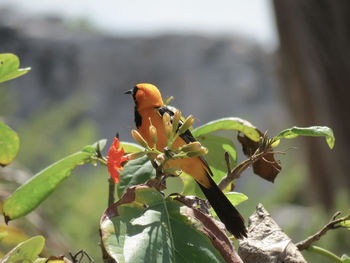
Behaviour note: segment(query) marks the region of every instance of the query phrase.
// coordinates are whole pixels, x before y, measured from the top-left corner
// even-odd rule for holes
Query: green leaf
[[[290,139],[294,138],[300,135],[303,136],[324,136],[326,139],[328,145],[331,149],[334,147],[335,139],[333,132],[329,127],[323,126],[300,127],[298,127],[294,126],[294,127],[284,130],[278,134],[275,138],[275,139],[279,139],[283,138]]]
[[[104,148],[107,142],[107,139],[102,139],[98,141],[91,145],[96,149],[98,149],[98,147],[101,152]]]
[[[13,79],[25,74],[31,69],[30,67],[26,68],[23,68],[19,69],[20,63],[19,59],[16,55],[8,53],[4,53],[0,54],[0,83]]]
[[[340,226],[348,229],[349,231],[350,229],[350,220],[346,220],[339,223]]]
[[[236,192],[229,192],[224,194],[226,195],[226,196],[234,206],[236,206],[241,203],[247,200],[248,200],[248,198],[245,194]]]
[[[228,152],[230,156],[231,166],[233,168],[236,164],[237,157],[235,148],[234,147],[233,142],[229,139],[219,136],[208,134],[204,134],[206,135],[201,135],[197,137],[201,144],[207,148],[208,148],[208,154],[204,156],[205,159],[208,163],[214,175],[213,179],[215,182],[219,182],[221,178],[225,176],[227,172],[227,165],[225,159],[225,152]]]
[[[21,186],[7,199],[5,201],[3,205],[3,211],[6,221],[12,220],[23,216],[29,213],[33,210],[49,196],[58,186],[62,181],[70,176],[73,169],[78,166],[91,161],[95,154],[90,152],[86,152],[80,151],[69,156],[51,165],[34,176]]]
[[[170,198],[164,198],[159,192],[152,188],[144,187],[129,189],[121,201],[106,210],[101,220],[100,226],[102,238],[102,244],[109,256],[120,263],[141,263],[167,262],[171,263],[180,262],[225,262],[220,253],[216,249],[208,237],[198,230],[198,223],[191,221],[188,216],[184,214],[186,210],[183,204]]]
[[[195,137],[197,137],[219,130],[235,130],[240,132],[244,134],[252,140],[255,141],[259,141],[260,135],[256,128],[249,122],[245,120],[238,118],[230,117],[232,118],[224,118],[213,121],[205,124],[193,130],[192,133]]]
[[[165,196],[167,196],[173,193],[182,193],[184,189],[184,184],[183,180],[179,177],[168,177],[166,180],[166,189],[162,191],[164,192]]]
[[[134,143],[126,142],[120,142],[120,147],[123,147],[125,153],[134,153],[138,152],[146,150],[145,149],[139,145]]]
[[[40,253],[44,247],[45,241],[44,237],[40,236],[35,236],[19,244],[9,252],[1,259],[0,263],[13,263],[17,262],[26,263],[30,263],[37,259]]]
[[[70,263],[71,261],[66,258],[61,256],[55,257],[56,256],[52,256],[49,258],[40,258],[36,259],[33,263]],[[81,256],[83,257],[79,258],[79,261],[74,261],[77,262],[84,262],[80,260],[85,257]]]
[[[28,239],[29,238],[25,233],[24,231],[18,228],[12,226],[4,225],[0,225],[0,246],[4,246],[11,247],[18,245],[19,243],[24,241]]]
[[[94,155],[97,151],[98,148],[100,152],[101,151],[102,151],[106,144],[107,140],[106,139],[102,139],[98,141],[91,145],[87,145],[81,150],[84,152],[90,153],[94,153]]]
[[[10,128],[4,124],[0,122],[0,164],[1,166],[5,166],[12,162],[18,153],[20,141],[19,143],[19,138],[16,132],[15,132]]]
[[[342,262],[345,263],[350,263],[350,258],[347,254],[343,254],[341,258]]]
[[[148,180],[155,176],[155,170],[146,155],[143,157],[129,161],[124,167],[124,171],[123,169],[120,173],[120,180],[118,184],[117,185],[117,194],[119,198],[123,195],[126,189],[132,186],[144,183]]]

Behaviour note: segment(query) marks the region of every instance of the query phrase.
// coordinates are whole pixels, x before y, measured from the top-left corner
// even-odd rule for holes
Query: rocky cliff
[[[148,37],[124,37],[108,36],[89,30],[79,30],[69,27],[58,18],[29,18],[17,16],[8,10],[1,10],[0,15],[0,53],[13,52],[20,57],[22,66],[32,66],[30,74],[9,83],[18,93],[21,105],[18,116],[25,117],[54,103],[62,101],[73,94],[81,94],[80,98],[90,104],[86,114],[97,120],[102,136],[110,138],[118,131],[124,137],[129,138],[129,131],[133,124],[133,100],[122,93],[140,82],[150,82],[156,84],[165,96],[174,96],[173,105],[182,109],[184,115],[192,114],[197,118],[196,126],[217,118],[232,116],[246,118],[264,129],[276,127],[277,120],[285,118],[276,94],[275,79],[272,64],[273,56],[264,52],[259,46],[246,40],[231,36],[167,35]]]

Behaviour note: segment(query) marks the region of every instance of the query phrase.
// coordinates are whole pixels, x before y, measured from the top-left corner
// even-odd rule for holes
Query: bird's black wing
[[[209,166],[205,159],[201,155],[200,157],[201,161],[206,165],[207,169],[207,175],[210,183],[210,187],[208,188],[205,187],[198,182],[197,182],[204,194],[222,222],[224,223],[228,231],[233,234],[236,238],[240,239],[247,236],[247,231],[245,227],[243,218],[238,211],[227,198],[225,195],[219,188],[210,176],[213,176],[213,174],[209,167]],[[187,130],[179,136],[187,143],[197,141],[189,130]],[[167,112],[170,116],[172,121],[175,112],[168,107],[164,106],[157,108],[161,117]],[[183,123],[181,120],[179,123],[179,128]]]
[[[173,110],[169,107],[165,106],[162,106],[157,108],[158,112],[162,118],[165,112],[169,114],[171,118],[171,123],[173,120],[174,114],[175,114]],[[182,134],[180,136],[187,144],[193,142],[198,141],[192,134],[190,131],[191,130],[187,130]],[[213,176],[213,174],[207,162],[204,158],[203,156],[199,156],[199,157],[201,160],[206,166],[210,175]],[[179,123],[177,130],[180,128],[183,123],[184,122],[180,120]]]

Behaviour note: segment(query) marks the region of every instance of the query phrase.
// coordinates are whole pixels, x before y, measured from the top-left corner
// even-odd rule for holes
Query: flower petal
[[[114,141],[111,146],[108,152],[107,165],[108,171],[111,176],[116,184],[119,182],[120,176],[119,171],[123,170],[123,169],[122,165],[128,160],[127,156],[124,156],[124,150],[123,148],[119,149],[120,145],[118,138],[114,138]]]

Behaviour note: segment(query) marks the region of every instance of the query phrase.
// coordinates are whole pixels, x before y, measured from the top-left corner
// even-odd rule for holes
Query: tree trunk
[[[332,206],[337,188],[342,187],[350,188],[350,177],[347,171],[347,162],[349,162],[348,151],[350,147],[350,86],[350,1],[344,0],[274,0],[275,13],[280,39],[281,70],[283,83],[281,86],[296,122],[298,126],[326,125],[334,129],[336,140],[334,151],[329,150],[323,140],[304,140],[307,151],[308,164],[310,168],[312,188],[320,201],[328,208]]]

